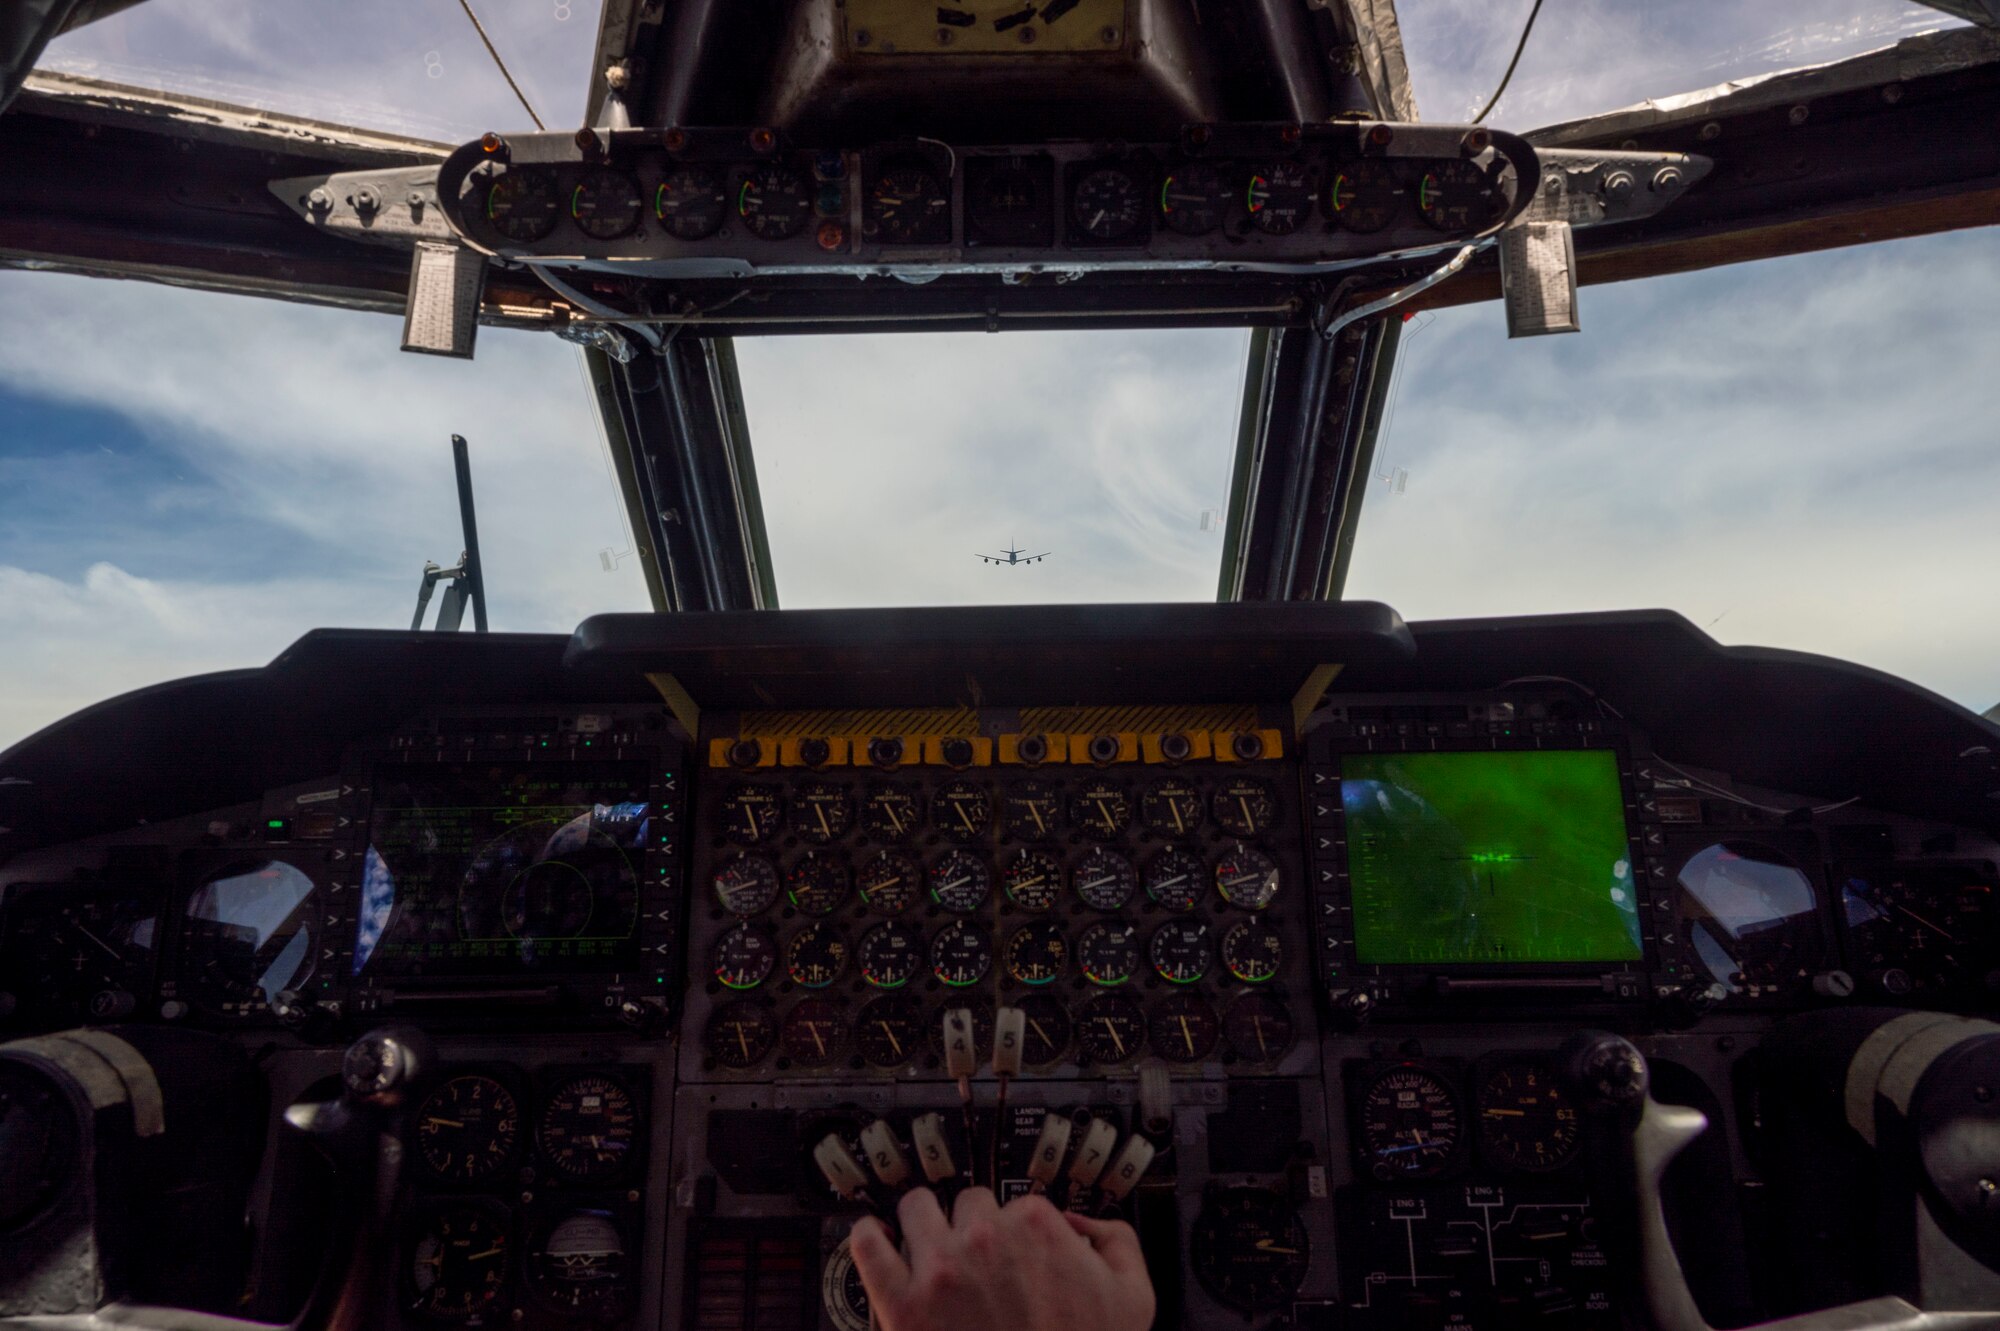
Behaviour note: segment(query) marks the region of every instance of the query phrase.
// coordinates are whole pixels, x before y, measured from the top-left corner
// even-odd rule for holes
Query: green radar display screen
[[[1357,960],[1365,965],[1633,962],[1642,956],[1634,879],[1616,754],[1608,750],[1343,754],[1342,791]]]

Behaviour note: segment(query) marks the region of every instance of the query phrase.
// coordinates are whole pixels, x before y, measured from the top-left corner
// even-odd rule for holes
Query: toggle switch
[[[835,1193],[849,1200],[866,1200],[868,1181],[860,1163],[847,1145],[837,1133],[830,1133],[813,1149],[813,1158]]]
[[[1094,1185],[1105,1167],[1116,1144],[1118,1132],[1114,1123],[1104,1119],[1093,1119],[1087,1129],[1072,1161],[1069,1172],[1072,1183],[1081,1189]]]
[[[861,1147],[880,1182],[886,1186],[899,1190],[909,1185],[911,1174],[908,1160],[893,1128],[887,1120],[878,1118],[866,1126],[860,1134]]]
[[[1055,1182],[1072,1133],[1072,1124],[1067,1116],[1050,1111],[1045,1116],[1027,1171],[1035,1192],[1046,1192]]]
[[[1122,1202],[1150,1166],[1156,1155],[1156,1147],[1144,1137],[1135,1133],[1127,1141],[1124,1147],[1100,1179],[1099,1188],[1107,1200],[1114,1202]]]
[[[911,1124],[912,1137],[920,1165],[928,1181],[934,1184],[955,1178],[958,1170],[951,1153],[946,1134],[944,1115],[932,1111],[917,1117]]]

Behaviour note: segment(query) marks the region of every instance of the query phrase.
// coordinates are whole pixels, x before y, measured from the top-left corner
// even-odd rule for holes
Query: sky
[[[1387,601],[1412,618],[1649,606],[1678,608],[1720,639],[1821,651],[1899,672],[1978,709],[2000,700],[2000,526],[1989,519],[1999,480],[1995,233],[1980,231],[1584,291],[1581,336],[1509,342],[1492,306],[1425,315],[1410,324],[1376,476],[1370,479],[1348,594]],[[130,688],[199,671],[262,664],[313,625],[407,626],[423,561],[453,562],[459,542],[448,435],[469,437],[495,627],[564,633],[589,613],[647,604],[574,348],[544,336],[484,329],[472,363],[401,354],[394,318],[44,273],[0,274],[0,748],[70,711]],[[1239,331],[745,339],[738,348],[781,602],[790,606],[1212,598],[1247,336]],[[337,8],[310,0],[155,0],[56,42],[44,65],[447,140],[526,122],[452,0],[350,0]],[[1865,48],[1948,20],[1905,3],[1550,0],[1495,121],[1516,129]],[[1492,90],[1528,0],[1407,0],[1402,7],[1421,111],[1431,120],[1466,115]],[[551,125],[576,123],[597,15],[592,0],[488,0],[478,7],[530,98]],[[992,568],[973,557],[1012,542],[1052,558],[1029,568]]]

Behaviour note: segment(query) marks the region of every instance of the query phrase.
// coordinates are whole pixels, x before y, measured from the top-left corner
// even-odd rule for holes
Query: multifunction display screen
[[[649,815],[646,764],[541,762],[392,765],[377,767],[353,973],[381,976],[467,976],[541,971],[604,972],[638,968],[642,853]]]
[[[1342,755],[1342,790],[1357,959],[1363,964],[1608,963],[1638,960],[1643,952],[1617,755],[1607,750]]]

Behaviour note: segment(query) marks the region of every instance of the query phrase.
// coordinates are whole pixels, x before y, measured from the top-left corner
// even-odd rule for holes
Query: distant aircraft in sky
[[[1009,566],[1023,564],[1031,564],[1045,559],[1050,552],[1033,555],[1024,555],[1021,550],[1010,546],[1000,556],[978,555],[985,563]]]

